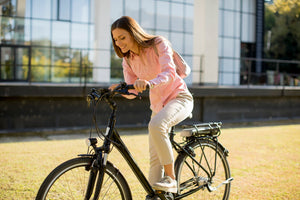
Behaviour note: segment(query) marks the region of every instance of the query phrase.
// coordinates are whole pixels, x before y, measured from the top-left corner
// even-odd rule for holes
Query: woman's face
[[[139,53],[136,51],[138,50],[137,45],[133,38],[128,31],[125,30],[120,28],[117,28],[112,31],[113,39],[116,45],[117,46],[121,49],[122,53],[125,53],[129,51],[130,50],[135,53]]]

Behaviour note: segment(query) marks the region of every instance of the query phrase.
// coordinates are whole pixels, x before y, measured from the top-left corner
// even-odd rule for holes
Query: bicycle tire
[[[208,177],[204,171],[185,153],[180,153],[177,157],[175,163],[175,173],[177,178],[178,186],[178,194],[183,196],[187,195],[189,200],[197,199],[198,200],[203,199],[207,200],[211,199],[215,200],[220,199],[227,200],[229,197],[231,183],[225,184],[221,186],[215,191],[210,192],[205,185],[205,181],[207,181]],[[197,139],[189,145],[190,150],[188,151],[195,153],[194,158],[208,171],[208,165],[205,160],[201,149],[200,144],[201,143],[205,155],[206,155],[209,165],[214,166],[215,160],[215,155],[216,145],[213,141],[206,139]],[[229,165],[223,148],[222,148],[218,144],[217,149],[217,159],[215,176],[213,176],[211,186],[216,187],[226,180],[231,177]],[[201,185],[203,186],[201,189],[199,189]]]
[[[42,184],[40,188],[36,197],[36,200],[55,199],[62,199],[66,200],[71,199],[85,199],[85,195],[89,178],[89,174],[91,163],[93,162],[93,158],[87,157],[79,157],[67,161],[63,163],[54,169],[46,178]],[[130,189],[125,179],[118,169],[114,167],[112,163],[107,162],[106,169],[104,173],[104,179],[99,198],[105,200],[105,199],[110,200],[114,199],[131,200],[132,198]],[[90,199],[94,198],[92,193],[92,197]]]

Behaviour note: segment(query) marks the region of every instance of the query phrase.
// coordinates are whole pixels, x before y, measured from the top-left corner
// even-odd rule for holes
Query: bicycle
[[[119,94],[136,95],[128,91],[134,87],[125,83],[121,83],[117,88],[112,91],[104,88],[96,90],[92,89],[87,98],[92,106],[93,118],[94,126],[99,138],[94,138],[90,136],[87,140],[88,148],[87,154],[82,154],[75,158],[67,161],[55,168],[45,179],[40,188],[36,197],[37,200],[52,199],[110,199],[132,200],[132,196],[130,188],[122,173],[108,160],[108,156],[111,151],[113,146],[117,148],[128,164],[143,187],[147,194],[147,199],[156,198],[163,200],[169,200],[180,199],[189,196],[189,199],[228,199],[230,191],[231,182],[233,179],[230,174],[230,168],[227,160],[228,152],[218,141],[218,137],[221,133],[220,129],[222,124],[218,122],[188,125],[183,126],[181,133],[184,139],[180,143],[175,141],[175,128],[171,127],[170,138],[173,148],[177,151],[178,155],[175,161],[175,173],[178,184],[178,191],[176,194],[159,191],[154,191],[122,140],[115,126],[117,105],[113,98]],[[97,105],[103,100],[110,106],[111,112],[105,132],[100,130],[97,124],[96,111]],[[102,146],[97,145],[99,139],[103,141]]]

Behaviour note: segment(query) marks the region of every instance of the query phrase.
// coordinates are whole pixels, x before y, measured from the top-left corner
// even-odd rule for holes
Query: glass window
[[[187,5],[185,7],[185,21],[184,25],[185,23],[185,27],[184,29],[186,32],[193,33],[193,22],[194,14],[194,10],[193,6]]]
[[[223,59],[222,66],[223,64],[222,71],[229,72],[233,72],[234,70],[233,61],[235,60],[231,59]]]
[[[16,66],[16,71],[15,73],[16,77],[14,77],[18,80],[27,80],[28,76],[29,62],[29,48],[16,48],[16,54],[15,58]]]
[[[32,20],[32,44],[35,45],[50,46],[51,37],[50,36],[51,31],[50,30],[50,21],[40,20]]]
[[[71,53],[71,62],[72,66],[76,67],[80,66],[81,54],[81,52],[77,50],[72,50]]]
[[[186,0],[186,3],[193,4],[194,2],[194,0]]]
[[[38,48],[32,47],[31,54],[31,80],[34,82],[49,82],[50,80],[50,56],[50,49],[48,48]]]
[[[51,80],[54,82],[68,82],[69,73],[70,67],[70,53],[69,49],[55,48],[53,49],[52,50],[52,59],[51,76]]]
[[[223,56],[226,57],[234,57],[234,39],[228,38],[223,38],[224,42],[223,51]]]
[[[14,62],[15,56],[13,50],[13,48],[9,47],[1,47],[1,79],[8,80],[12,80],[14,77]]]
[[[224,20],[224,33],[223,31],[224,36],[228,36],[233,37],[234,35],[234,26],[233,28],[234,24],[234,12],[230,11],[229,11],[224,10],[223,12],[224,16],[223,14]]]
[[[125,6],[126,10],[125,11],[125,15],[129,16],[133,18],[138,22],[140,23],[139,14],[139,8],[140,8],[139,4],[139,0],[132,0],[128,1],[129,0],[125,1]]]
[[[155,7],[154,0],[149,0],[145,1],[142,1],[141,4],[141,26],[144,28],[148,28],[153,29],[155,26]]]
[[[234,36],[240,38],[240,27],[241,23],[240,12],[235,12],[234,15],[234,22],[233,20],[234,26]]]
[[[170,34],[171,36],[171,40],[170,38],[172,45],[172,46],[175,50],[179,52],[183,52],[183,44],[184,40],[183,40],[184,38],[182,33],[178,33],[172,32]]]
[[[14,33],[13,29],[14,25],[14,19],[9,17],[2,17],[1,22],[1,42],[4,42],[5,40],[5,43],[11,43],[14,37]]]
[[[36,66],[31,66],[31,81],[34,82],[51,82],[50,76],[51,78],[51,74],[50,72],[51,68],[50,66],[46,66],[38,65]]]
[[[95,27],[94,25],[90,25],[89,28],[89,44],[88,48],[95,48],[95,43],[94,45],[95,41],[95,29],[94,31]]]
[[[241,40],[244,42],[255,42],[255,16],[251,14],[244,14],[243,12],[242,17],[242,31]]]
[[[6,43],[19,44],[24,44],[26,40],[28,43],[30,40],[30,20],[22,18],[14,18],[2,17],[1,24],[1,41]]]
[[[123,11],[123,0],[111,0],[111,14],[112,22],[116,20],[122,16],[123,14],[124,16]]]
[[[68,22],[62,22],[54,21],[52,25],[52,45],[54,46],[69,47],[70,45],[70,23]]]
[[[224,4],[224,8],[230,10],[234,10],[234,5],[235,7],[234,2],[234,0],[226,0],[226,3]]]
[[[40,48],[32,47],[31,54],[31,64],[32,66],[41,65],[50,65],[51,62],[50,57],[50,49],[48,48]]]
[[[59,0],[58,11],[59,11],[58,14],[58,18],[56,19],[61,20],[68,20],[69,22],[70,18],[70,0]]]
[[[17,9],[16,0],[11,0],[9,1],[1,1],[1,4],[2,8],[1,6],[2,11],[1,9],[2,12],[1,12],[3,16],[15,16],[17,12],[16,11]]]
[[[241,4],[241,0],[234,0],[235,9],[236,11],[240,11],[241,10],[240,6]],[[255,2],[254,0],[253,2]]]
[[[90,23],[94,23],[95,14],[94,10],[95,12],[95,4],[94,0],[90,0],[90,5],[89,9],[90,17]]]
[[[71,36],[71,47],[74,48],[88,48],[89,41],[88,40],[89,35],[88,32],[88,25],[86,24],[77,24],[73,23],[72,25]]]
[[[51,0],[42,0],[44,1],[38,0],[32,0],[32,17],[34,18],[47,19],[51,19]]]
[[[191,34],[185,34],[184,43],[185,47],[184,45],[184,52],[185,54],[189,54],[192,55],[193,53],[193,35]]]
[[[178,31],[183,31],[183,18],[184,20],[183,15],[183,4],[172,3],[171,6],[172,15],[171,26],[171,30]]]
[[[224,16],[223,18],[224,14],[224,10],[219,10],[218,23],[219,21],[218,26],[219,30],[218,31],[218,35],[220,36],[224,36],[224,29],[223,31],[224,27]]]
[[[89,1],[85,0],[72,0],[72,21],[77,22],[84,22],[88,23],[89,21]]]
[[[169,26],[170,22],[169,18],[170,14],[170,3],[168,2],[164,2],[158,1],[157,4],[157,17],[156,19],[157,29],[165,30],[169,30]]]

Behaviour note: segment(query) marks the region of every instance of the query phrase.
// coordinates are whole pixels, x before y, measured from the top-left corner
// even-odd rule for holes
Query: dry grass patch
[[[230,199],[258,199],[262,200],[287,199],[300,199],[300,135],[300,125],[287,125],[285,126],[276,126],[245,128],[224,129],[220,138],[220,141],[230,152],[228,157],[232,175],[235,179],[232,183],[232,187]],[[72,140],[40,141],[30,142],[0,143],[0,199],[34,199],[40,185],[49,172],[62,162],[74,157],[78,154],[86,152],[86,147],[83,139],[76,139]],[[139,135],[127,135],[122,137],[137,162],[147,177],[149,167],[148,152],[148,137],[146,133]],[[146,194],[129,168],[115,148],[109,158],[121,171],[128,181],[132,191],[133,199],[139,200],[144,198]]]

